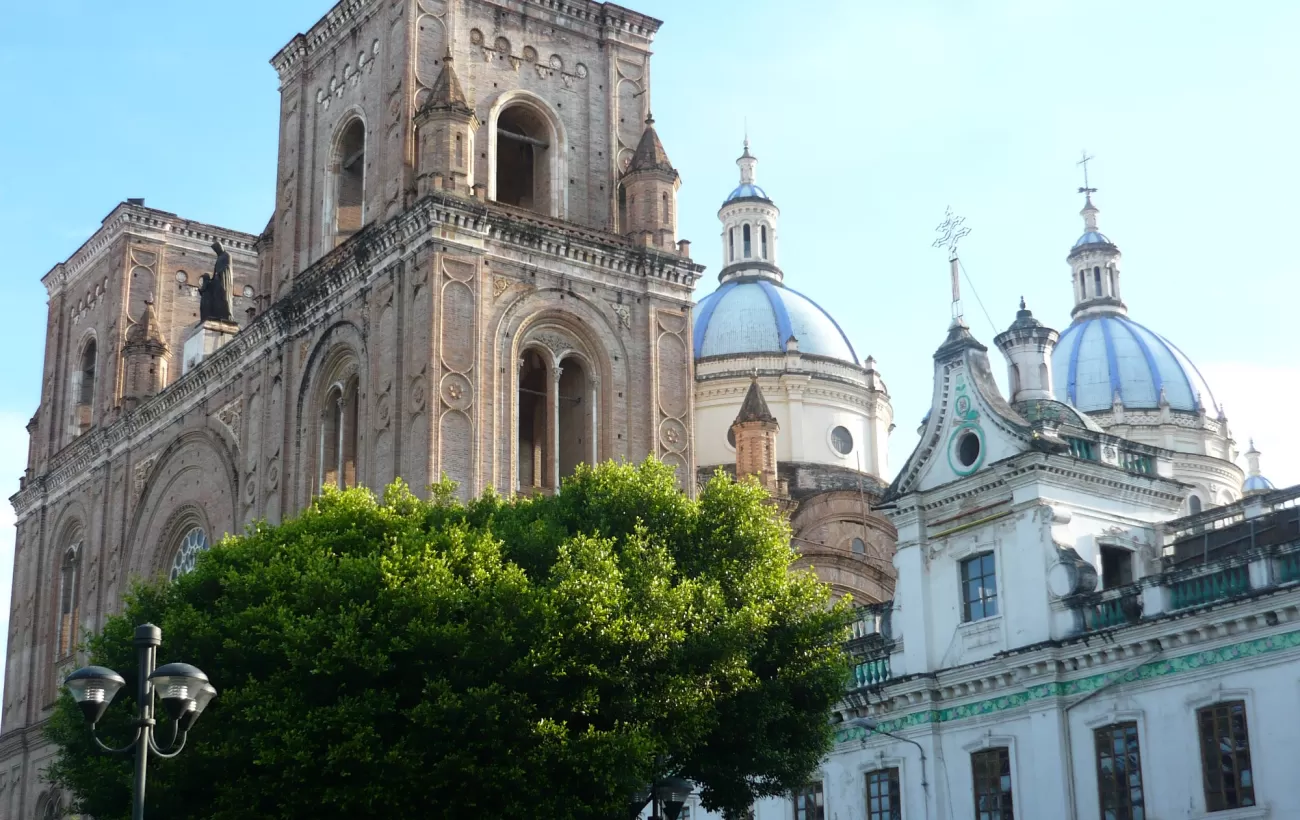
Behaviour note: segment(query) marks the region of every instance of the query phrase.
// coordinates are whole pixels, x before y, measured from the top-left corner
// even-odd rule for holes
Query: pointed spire
[[[1084,219],[1086,232],[1096,232],[1098,229],[1098,222],[1097,217],[1099,210],[1092,202],[1090,194],[1086,195],[1085,204],[1080,213]]]
[[[733,425],[756,421],[773,423],[777,420],[770,412],[759,385],[756,373],[751,378],[750,386]]]
[[[654,119],[652,114],[648,114],[645,123],[645,128],[635,151],[626,172],[630,173],[638,171],[655,170],[666,172],[675,176],[677,173],[670,161],[654,127]]]
[[[151,297],[146,299],[139,319],[135,321],[127,331],[124,345],[131,346],[140,346],[145,345],[166,346],[153,306],[153,299]]]
[[[451,109],[470,111],[470,106],[453,67],[454,59],[449,45],[445,54],[440,72],[433,85],[430,95],[421,110]]]
[[[743,152],[736,162],[740,170],[740,185],[754,185],[756,178],[756,168],[758,160],[750,153],[749,146],[749,141],[746,136],[743,143]]]

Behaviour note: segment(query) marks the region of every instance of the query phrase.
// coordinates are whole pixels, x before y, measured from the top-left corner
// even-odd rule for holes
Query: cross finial
[[[1095,158],[1089,155],[1084,149],[1081,153],[1081,160],[1075,163],[1083,168],[1084,185],[1078,189],[1078,193],[1083,193],[1090,198],[1090,194],[1098,190],[1089,186],[1087,163]]]
[[[946,208],[944,221],[937,226],[935,230],[941,235],[932,243],[932,247],[937,248],[947,247],[951,258],[956,258],[958,241],[970,233],[970,229],[964,226],[965,217],[955,216],[950,207]]]

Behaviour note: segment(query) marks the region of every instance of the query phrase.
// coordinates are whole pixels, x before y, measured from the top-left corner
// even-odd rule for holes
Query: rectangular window
[[[821,781],[817,781],[796,792],[793,797],[794,809],[794,820],[824,820],[824,810],[823,787]]]
[[[998,615],[997,600],[997,589],[994,553],[988,553],[964,560],[961,564],[961,575],[963,610],[963,621],[970,622]]]
[[[742,226],[742,232],[743,254],[744,258],[751,258],[751,227],[748,223]]]
[[[899,770],[894,768],[866,772],[867,820],[901,820],[901,798],[899,780]]]
[[[973,785],[975,820],[1014,820],[1011,773],[1008,748],[1003,747],[972,753]]]
[[[1127,722],[1100,728],[1094,732],[1097,763],[1100,820],[1145,820],[1144,801],[1138,733],[1136,722]]]
[[[1133,554],[1128,550],[1120,547],[1108,546],[1101,546],[1102,575],[1103,588],[1108,589],[1129,584],[1134,581],[1133,572]]]
[[[729,230],[729,261],[735,261],[735,232],[734,227]]]
[[[1250,755],[1247,720],[1243,701],[1229,701],[1198,709],[1197,716],[1202,758],[1206,811],[1216,811],[1255,806],[1255,797]]]
[[[767,228],[765,225],[760,227],[761,251],[762,259],[768,259],[768,241]]]

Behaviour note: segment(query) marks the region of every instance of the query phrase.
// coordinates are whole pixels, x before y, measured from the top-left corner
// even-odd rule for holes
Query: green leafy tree
[[[742,817],[757,797],[784,793],[804,783],[831,747],[830,714],[848,679],[844,606],[829,607],[828,590],[808,572],[793,572],[788,527],[757,485],[716,476],[694,500],[677,491],[671,469],[653,460],[639,466],[610,464],[579,470],[554,497],[505,499],[493,493],[463,505],[444,482],[423,502],[398,482],[380,500],[365,490],[326,493],[298,518],[221,541],[177,582],[140,585],[88,646],[92,662],[119,670],[129,682],[99,727],[110,745],[127,742],[134,680],[133,626],[152,621],[165,631],[160,661],[185,660],[207,671],[219,691],[177,759],[150,762],[149,816],[217,820],[381,817],[622,818],[630,795],[654,777],[677,773],[698,784],[706,807]],[[130,759],[97,754],[79,712],[65,693],[48,727],[60,750],[49,774],[98,820],[128,817]]]

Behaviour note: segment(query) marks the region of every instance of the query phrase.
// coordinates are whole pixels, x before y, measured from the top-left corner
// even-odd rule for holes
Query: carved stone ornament
[[[621,328],[630,330],[631,326],[631,314],[629,305],[618,303],[612,303],[611,307],[618,320],[618,324]]]
[[[155,453],[135,464],[133,471],[132,494],[132,500],[133,504],[139,500],[144,490],[146,482],[153,467],[157,461],[159,455]]]
[[[239,442],[239,436],[243,399],[239,397],[223,406],[216,414],[216,418],[226,429],[233,440]]]
[[[493,278],[493,284],[494,298],[499,298],[511,285],[511,279],[498,276]]]
[[[541,332],[531,336],[530,341],[536,342],[541,344],[548,348],[558,358],[561,353],[568,351],[572,349],[572,345],[569,340],[562,336],[552,333]]]

